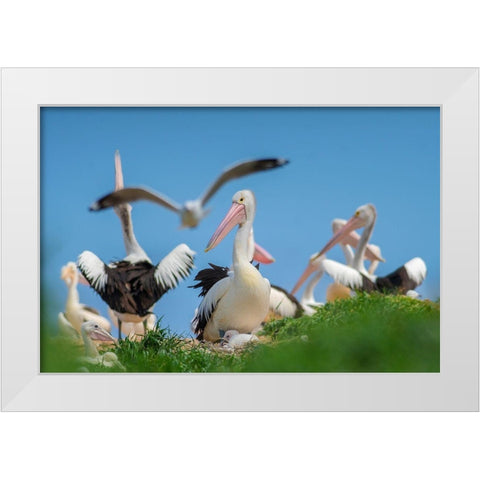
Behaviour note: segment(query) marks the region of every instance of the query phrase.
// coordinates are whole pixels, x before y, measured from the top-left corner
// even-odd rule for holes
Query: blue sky
[[[157,303],[154,312],[176,333],[190,335],[189,323],[199,302],[196,290],[190,289],[195,273],[210,262],[226,266],[231,264],[234,232],[230,233],[217,248],[207,253],[203,251],[210,237],[230,207],[232,195],[240,189],[253,189],[257,199],[257,212],[254,225],[255,240],[277,258],[274,264],[262,266],[261,271],[270,282],[290,290],[305,268],[310,255],[322,248],[331,236],[331,219],[349,218],[360,204],[374,203],[378,216],[371,242],[379,245],[387,262],[378,266],[377,275],[386,275],[416,255],[422,257],[428,267],[427,279],[417,291],[425,298],[437,299],[439,295],[440,199],[440,110],[431,107],[340,108],[197,108],[41,107],[41,290],[48,295],[50,317],[64,307],[67,289],[60,277],[60,268],[69,261],[74,261],[83,250],[91,250],[106,262],[123,258],[125,253],[119,220],[112,210],[89,212],[88,207],[93,201],[114,189],[114,151],[120,149],[125,186],[149,186],[179,202],[198,197],[224,168],[240,160],[275,156],[289,158],[290,164],[283,168],[235,180],[225,185],[209,202],[212,211],[196,229],[179,230],[179,216],[158,206],[144,202],[133,204],[132,216],[136,237],[153,262],[157,263],[178,244],[184,242],[197,252],[195,272]],[[107,317],[106,305],[90,288],[79,285],[81,302],[96,307]],[[317,286],[315,298],[323,302],[330,279],[326,275]],[[328,258],[343,261],[339,246],[328,252]]]

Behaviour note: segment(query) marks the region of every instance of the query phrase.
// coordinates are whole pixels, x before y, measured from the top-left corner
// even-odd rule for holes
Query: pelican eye
[[[95,323],[94,328],[98,328],[100,327],[96,324]]]
[[[239,201],[241,202],[245,201],[244,200],[243,196],[242,199],[241,197]]]

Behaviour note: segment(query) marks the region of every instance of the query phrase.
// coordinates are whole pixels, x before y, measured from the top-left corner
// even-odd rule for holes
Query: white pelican
[[[314,289],[322,277],[325,271],[323,263],[326,259],[325,255],[317,257],[315,253],[311,258],[312,262],[312,266],[316,272],[309,281],[299,301],[291,294],[280,287],[271,285],[270,314],[268,320],[276,318],[291,317],[298,317],[304,315],[313,315],[318,307],[325,305],[315,300],[314,295]],[[353,231],[342,240],[341,246],[344,253],[347,265],[352,263],[354,255],[351,246],[356,248],[360,237],[357,232]],[[331,301],[340,298],[346,298],[350,297],[350,289],[337,283],[333,283],[327,289],[326,301]],[[374,245],[368,244],[366,250],[366,256],[371,262],[375,261],[377,266],[379,261],[384,261],[380,254],[379,248]],[[334,219],[332,223],[332,228],[334,232],[341,228],[348,221],[340,219]]]
[[[231,273],[213,284],[203,298],[192,322],[192,329],[199,339],[214,341],[222,337],[225,331],[236,330],[241,333],[249,333],[258,328],[266,316],[268,311],[270,292],[270,284],[250,262],[249,247],[249,238],[256,210],[255,195],[249,190],[241,190],[233,196],[231,208],[211,238],[205,250],[208,251],[215,247],[228,233],[234,226],[239,225],[235,236],[233,252],[233,268]]]
[[[315,269],[312,265],[313,261],[324,254],[336,244],[342,241],[352,230],[364,227],[363,232],[353,259],[352,266],[346,266],[331,260],[324,260],[323,265],[327,273],[336,281],[350,288],[368,291],[379,291],[404,294],[409,290],[413,290],[422,283],[426,275],[426,267],[424,261],[417,256],[390,274],[384,277],[378,277],[369,273],[364,266],[364,257],[368,241],[372,233],[376,218],[376,209],[371,203],[358,208],[352,217],[327,243],[322,250],[312,257],[306,269],[291,292],[296,292],[307,278]]]
[[[195,253],[185,244],[181,244],[176,247],[155,266],[139,244],[134,235],[130,212],[131,206],[127,205],[122,207],[117,207],[116,213],[121,219],[124,240],[127,256],[122,260],[106,264],[90,251],[84,251],[79,255],[77,263],[78,267],[91,286],[109,306],[117,317],[119,326],[118,338],[121,339],[122,322],[135,323],[143,322],[145,331],[147,320],[152,314],[151,310],[156,302],[169,290],[176,287],[179,281],[189,275],[193,266],[193,258]],[[116,168],[116,183],[120,182],[121,169]],[[117,150],[116,155],[116,166],[119,165],[120,158]]]
[[[68,288],[67,300],[65,307],[65,317],[68,322],[79,334],[83,323],[90,320],[96,321],[100,326],[108,331],[111,331],[111,323],[105,318],[95,309],[80,303],[77,287],[79,280],[79,274],[76,266],[74,262],[68,262],[61,270],[61,279],[64,280]],[[68,329],[64,328],[65,326],[60,323],[59,324],[62,334],[65,334]]]
[[[115,342],[115,339],[95,321],[89,321],[82,324],[81,333],[85,348],[85,356],[80,358],[82,362],[100,365],[111,368],[112,367],[116,367],[121,370],[125,370],[124,366],[120,363],[116,354],[112,352],[107,352],[101,355],[99,353],[97,347],[93,340],[105,342]]]
[[[288,160],[277,158],[266,158],[239,162],[227,168],[210,186],[201,197],[192,201],[188,201],[181,205],[165,196],[148,188],[134,187],[128,188],[124,188],[106,195],[95,202],[90,206],[90,210],[97,211],[123,203],[144,200],[150,201],[158,204],[180,215],[182,228],[187,227],[191,228],[196,227],[201,220],[210,212],[204,207],[210,199],[222,185],[233,179],[242,177],[250,174],[280,167],[287,164]]]

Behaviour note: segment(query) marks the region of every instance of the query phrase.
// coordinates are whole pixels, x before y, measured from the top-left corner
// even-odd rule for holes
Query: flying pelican
[[[210,186],[201,197],[192,201],[188,201],[181,205],[165,196],[149,188],[135,187],[124,188],[106,195],[95,202],[90,206],[90,210],[96,211],[124,203],[145,200],[156,203],[180,215],[181,223],[181,228],[191,228],[196,227],[199,223],[210,211],[204,207],[212,196],[228,181],[254,173],[276,168],[286,165],[289,161],[281,158],[267,158],[244,161],[237,163],[224,170],[221,174]]]
[[[118,338],[121,339],[122,322],[135,323],[144,322],[144,328],[146,332],[147,320],[151,315],[154,304],[169,290],[176,287],[179,281],[189,275],[193,267],[193,258],[195,253],[185,244],[181,244],[176,247],[155,266],[139,244],[134,235],[130,212],[131,205],[120,207],[117,212],[121,220],[124,240],[127,256],[122,260],[106,264],[90,251],[84,251],[79,255],[77,263],[78,267],[91,286],[109,306],[117,317],[119,326]],[[117,185],[121,180],[121,168],[116,168],[116,175]],[[116,165],[119,165],[120,158],[117,150],[116,155]]]
[[[242,333],[249,333],[258,328],[266,316],[268,311],[270,292],[270,284],[250,262],[249,247],[249,238],[256,210],[255,195],[249,190],[241,190],[233,196],[231,208],[211,238],[205,250],[207,252],[212,249],[238,224],[238,229],[234,240],[232,272],[220,280],[214,283],[206,292],[198,308],[192,321],[192,329],[199,340],[204,339],[210,341],[214,341],[222,337],[225,332],[232,329]]]
[[[77,286],[79,282],[79,274],[76,266],[74,262],[68,262],[61,270],[61,279],[64,280],[68,288],[67,298],[65,308],[65,317],[69,324],[79,333],[84,322],[91,320],[96,321],[100,326],[108,331],[112,330],[110,322],[99,313],[98,310],[80,303]],[[59,327],[62,333],[64,334],[69,330],[59,321]]]
[[[378,277],[369,273],[364,266],[364,258],[367,245],[372,233],[376,219],[376,209],[371,203],[358,208],[352,217],[327,243],[321,251],[311,257],[309,264],[292,291],[294,294],[314,270],[313,261],[324,254],[336,244],[342,241],[352,230],[363,227],[364,230],[358,244],[351,267],[331,260],[324,260],[323,264],[326,272],[336,281],[350,288],[368,291],[379,291],[404,294],[420,285],[426,276],[426,266],[423,260],[417,256],[390,274],[384,277]]]

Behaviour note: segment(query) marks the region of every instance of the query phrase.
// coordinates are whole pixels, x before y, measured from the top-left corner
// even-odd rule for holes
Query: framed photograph
[[[182,69],[2,69],[2,409],[9,411],[130,411],[478,411],[478,69],[234,69]]]

